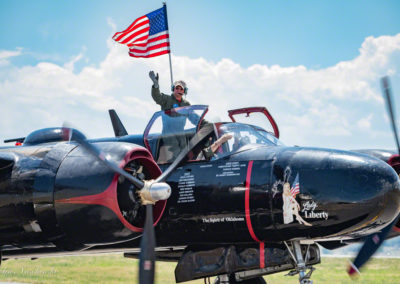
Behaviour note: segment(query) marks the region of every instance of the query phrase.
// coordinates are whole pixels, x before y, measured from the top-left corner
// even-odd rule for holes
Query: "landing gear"
[[[267,284],[263,277],[258,277],[245,280],[237,281],[234,274],[233,274],[229,276],[227,275],[223,275],[217,276],[213,284]]]
[[[308,256],[309,250],[309,246],[305,252],[305,256],[303,258],[303,254],[300,243],[299,241],[292,241],[290,247],[285,241],[285,245],[286,245],[295,264],[295,270],[290,271],[287,275],[288,276],[293,276],[297,274],[299,274],[299,283],[302,284],[311,284],[314,282],[310,279],[312,272],[316,269],[310,265],[311,266],[306,266],[306,262],[309,255]]]

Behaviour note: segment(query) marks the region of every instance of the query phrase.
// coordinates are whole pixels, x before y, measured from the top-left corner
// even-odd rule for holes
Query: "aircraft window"
[[[212,160],[224,157],[234,152],[247,145],[267,145],[272,146],[283,145],[273,134],[269,133],[261,128],[238,123],[230,123],[226,124],[216,124],[216,128],[218,135],[213,134],[200,146],[195,157],[192,161],[207,160]],[[217,140],[224,141],[222,144],[216,142]],[[212,145],[219,145],[213,147]]]
[[[255,128],[249,125],[237,123],[231,123],[222,125],[219,129],[219,135],[220,137],[226,133],[227,133],[233,136],[233,139],[228,140],[226,143],[228,148],[226,151],[231,153],[236,151],[242,147],[249,144],[262,145],[271,145],[269,146],[283,145],[276,137],[264,130],[260,128]]]
[[[260,134],[270,141],[276,145],[281,146],[285,145],[277,138],[271,133],[266,131],[262,129],[257,129],[258,133]]]

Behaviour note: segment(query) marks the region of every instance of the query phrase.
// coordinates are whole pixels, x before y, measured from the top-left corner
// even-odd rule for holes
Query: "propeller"
[[[84,134],[77,130],[67,126],[64,124],[63,128],[63,132],[64,140],[75,141],[82,146],[85,150],[91,154],[113,171],[123,176],[138,188],[144,188],[144,182],[136,178],[124,170],[118,167],[115,163],[108,160],[105,153],[103,153],[100,149],[96,147],[92,144],[88,142]]]
[[[392,229],[399,219],[400,215],[398,215],[393,222],[378,232],[368,236],[353,262],[351,261],[347,271],[350,276],[352,276],[360,274],[360,269],[372,256],[378,249],[386,238],[388,234]],[[395,117],[393,109],[392,98],[390,83],[389,78],[386,76],[381,79],[381,85],[384,95],[388,112],[390,116],[391,124],[398,150],[400,156],[400,148],[396,125],[395,121]]]
[[[212,133],[214,129],[212,124],[207,124],[201,128],[189,142],[187,146],[180,153],[174,161],[156,180],[146,181],[142,181],[136,178],[124,170],[120,168],[113,162],[107,159],[106,154],[102,152],[99,148],[87,141],[85,135],[79,131],[64,124],[62,134],[65,141],[74,141],[81,145],[85,150],[95,157],[106,166],[115,172],[123,176],[138,188],[141,197],[142,205],[146,205],[146,215],[143,233],[140,244],[139,271],[139,284],[150,284],[154,282],[155,258],[155,253],[154,249],[156,244],[153,222],[153,206],[157,201],[168,199],[171,193],[171,189],[169,185],[164,182],[169,176],[187,157],[189,152],[202,141]]]

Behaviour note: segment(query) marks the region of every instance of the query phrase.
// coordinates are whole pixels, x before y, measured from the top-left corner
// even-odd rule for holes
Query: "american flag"
[[[163,7],[138,18],[125,30],[121,32],[117,32],[113,37],[116,42],[127,45],[129,48],[129,55],[133,57],[141,57],[145,58],[158,56],[164,54],[170,53],[170,48],[168,28],[166,9],[165,4]]]
[[[295,196],[300,193],[299,176],[298,172],[296,176],[296,177],[292,185],[292,187],[290,191],[290,192],[293,197],[297,197]]]

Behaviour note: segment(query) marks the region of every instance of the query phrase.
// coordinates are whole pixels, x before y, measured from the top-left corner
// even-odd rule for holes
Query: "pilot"
[[[166,110],[179,107],[185,106],[189,106],[191,104],[187,100],[183,98],[183,95],[186,95],[188,89],[185,82],[181,80],[175,81],[172,87],[173,92],[170,96],[160,92],[159,85],[158,80],[159,82],[159,74],[155,75],[154,71],[150,71],[149,76],[153,82],[151,95],[155,102],[161,106],[161,110]]]
[[[160,161],[158,162],[164,162],[168,163],[173,161],[184,147],[186,147],[187,142],[185,137],[182,135],[186,121],[185,116],[171,117],[165,115],[162,117],[163,123],[163,136],[162,141],[163,147],[160,147],[159,153]],[[172,90],[173,92],[170,96],[160,92],[159,85],[159,74],[155,75],[154,71],[150,71],[149,76],[153,83],[151,94],[155,102],[161,106],[161,110],[167,110],[179,107],[190,106],[190,103],[182,97],[187,94],[187,87],[185,82],[181,80],[173,83]]]

